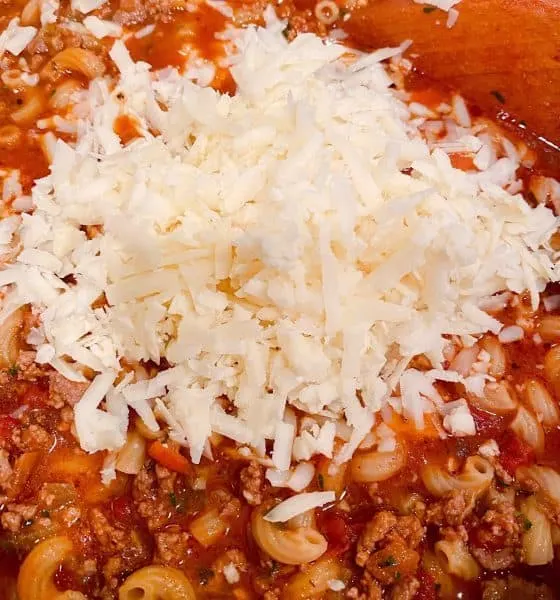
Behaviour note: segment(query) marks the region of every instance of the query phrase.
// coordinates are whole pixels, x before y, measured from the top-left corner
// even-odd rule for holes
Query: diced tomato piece
[[[336,554],[340,554],[348,550],[352,543],[354,535],[351,528],[343,514],[336,511],[325,511],[319,515],[318,523],[320,531],[325,535],[329,544],[329,549]]]
[[[148,448],[148,453],[150,457],[163,466],[172,471],[188,474],[191,470],[190,462],[176,450],[164,445],[159,440],[155,440]]]
[[[528,444],[521,440],[512,432],[507,431],[500,443],[499,442],[500,454],[499,461],[503,467],[510,475],[514,476],[516,469],[522,466],[533,462],[534,458],[534,454],[533,450]]]
[[[503,416],[493,414],[477,408],[471,405],[469,408],[474,419],[477,433],[486,438],[496,438],[502,433],[507,425],[507,423]]]
[[[436,600],[437,596],[436,591],[436,583],[434,577],[429,573],[421,569],[418,574],[418,579],[420,583],[420,586],[415,597],[414,596],[415,600]]]
[[[112,511],[116,521],[124,525],[130,524],[133,518],[133,507],[131,498],[127,496],[121,496],[113,500],[111,504]]]
[[[35,383],[28,384],[24,393],[22,403],[28,406],[33,407],[43,407],[47,404],[48,398],[48,389],[43,385]]]
[[[13,431],[18,424],[18,421],[14,418],[8,415],[0,415],[0,440],[4,440],[10,438]]]

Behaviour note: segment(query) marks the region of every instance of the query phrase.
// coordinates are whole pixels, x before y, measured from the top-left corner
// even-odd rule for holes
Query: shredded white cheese
[[[105,37],[121,37],[123,32],[122,27],[117,23],[111,21],[99,19],[98,17],[93,16],[84,17],[83,23],[87,30],[91,32],[96,38],[101,39]]]
[[[40,7],[40,21],[42,26],[43,26],[57,22],[58,15],[57,15],[59,8],[60,4],[59,0],[41,0]]]
[[[500,332],[498,336],[499,341],[504,344],[510,343],[522,340],[524,336],[524,330],[520,326],[514,325],[503,328]]]
[[[108,0],[71,0],[71,8],[84,14],[94,11],[101,7]]]
[[[330,491],[326,492],[313,492],[297,494],[285,500],[276,506],[264,516],[265,520],[271,522],[285,522],[296,516],[304,513],[308,511],[325,505],[335,501],[336,497],[335,492]]]
[[[0,56],[6,51],[10,52],[12,55],[17,56],[24,50],[37,34],[37,28],[30,26],[23,27],[19,25],[20,21],[19,17],[18,17],[11,20],[5,30],[0,35]]]
[[[122,41],[116,41],[110,53],[121,74],[113,86],[105,80],[95,80],[75,111],[76,145],[44,137],[52,156],[51,173],[32,188],[33,214],[24,214],[16,232],[23,246],[20,258],[0,271],[0,285],[6,286],[0,318],[31,303],[42,319],[32,338],[39,357],[73,381],[84,381],[85,368],[98,374],[75,410],[77,433],[84,450],[117,449],[124,441],[130,407],[155,431],[165,421],[172,439],[188,448],[193,461],[199,462],[212,431],[252,447],[264,458],[268,439],[273,441],[271,477],[303,490],[311,469],[292,470],[291,461],[305,461],[317,453],[333,457],[336,436],[345,440],[334,460],[346,462],[373,427],[375,412],[393,405],[422,430],[426,413],[443,414],[445,427],[456,436],[475,433],[467,403],[447,408],[433,385],[438,379],[459,381],[481,394],[487,374],[457,374],[441,369],[448,335],[471,341],[488,330],[498,333],[502,324],[480,308],[482,302],[500,291],[529,292],[535,307],[546,284],[560,278],[548,241],[559,221],[544,204],[531,209],[522,198],[502,189],[514,182],[518,163],[513,155],[495,161],[487,169],[468,174],[453,168],[445,151],[430,146],[411,119],[408,107],[389,89],[392,83],[380,61],[399,53],[396,48],[348,59],[348,49],[304,33],[288,44],[277,21],[265,28],[250,28],[237,35],[238,53],[231,61],[238,92],[232,98],[196,84],[172,69],[153,74],[146,63],[134,63]],[[126,380],[113,387],[122,359],[171,364],[151,381]],[[134,119],[140,137],[124,148],[112,125],[122,113]],[[428,373],[407,368],[410,357],[424,353],[435,367]],[[288,415],[291,406],[315,418],[303,429]],[[87,13],[96,4],[82,0],[73,7]],[[394,447],[394,437],[380,436],[382,448]],[[89,239],[83,226],[95,226],[99,233]],[[108,305],[93,308],[103,294]]]
[[[233,563],[227,563],[223,568],[223,573],[226,580],[230,585],[240,582],[240,575],[238,570]]]

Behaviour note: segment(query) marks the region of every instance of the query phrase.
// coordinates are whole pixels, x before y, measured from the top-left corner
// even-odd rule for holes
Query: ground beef
[[[154,561],[163,564],[169,564],[176,567],[181,566],[184,562],[188,555],[188,551],[190,535],[186,532],[182,531],[179,526],[171,526],[165,530],[154,535],[156,550]]]
[[[163,468],[154,468],[147,464],[134,479],[133,488],[133,496],[137,510],[140,516],[145,519],[149,530],[152,531],[158,530],[168,522],[170,509],[170,495],[173,491],[173,484],[176,478],[167,475],[171,473]]]
[[[472,554],[484,568],[490,571],[496,571],[506,569],[514,565],[518,556],[515,550],[511,547],[502,549],[495,551],[480,547],[471,547]]]
[[[251,461],[251,463],[241,471],[240,477],[242,494],[245,499],[250,505],[255,506],[262,503],[262,494],[265,480],[263,467],[257,461]]]
[[[104,553],[111,554],[122,551],[126,546],[128,537],[126,532],[111,525],[108,519],[99,508],[92,508],[89,513],[89,522],[96,537]]]
[[[71,382],[57,372],[51,372],[49,375],[49,404],[55,408],[61,408],[65,405],[74,406],[81,398],[87,389],[89,385],[88,383]]]
[[[42,426],[36,424],[32,424],[25,428],[16,428],[12,433],[12,442],[21,452],[30,452],[43,450],[47,450],[53,445],[53,436]]]
[[[472,541],[474,545],[472,549],[473,554],[485,569],[494,571],[511,567],[519,558],[522,530],[518,517],[518,512],[514,504],[515,496],[512,489],[502,490],[492,487],[486,495],[485,502],[487,509],[481,517],[474,519]]]
[[[127,529],[121,529],[112,525],[100,509],[94,508],[89,511],[88,520],[92,530],[99,544],[101,552],[106,557],[102,570],[108,588],[113,589],[120,585],[123,576],[128,574],[152,561],[152,555],[151,548],[143,536],[138,535],[136,531]]]
[[[515,576],[509,576],[504,579],[493,579],[483,583],[483,587],[482,600],[555,600],[556,597],[552,590],[545,584],[535,584]]]
[[[392,589],[390,599],[393,600],[412,600],[415,596],[417,592],[420,587],[420,583],[417,578],[412,577],[408,577],[403,580],[398,582]]]
[[[24,350],[19,352],[17,363],[17,379],[21,381],[35,381],[46,374],[49,369],[35,363],[36,352],[34,351]]]
[[[5,490],[7,486],[13,471],[9,461],[9,455],[7,451],[0,449],[0,489]]]
[[[376,543],[380,542],[385,536],[397,523],[397,517],[392,513],[388,511],[381,511],[375,515],[373,519],[367,523],[366,527],[361,536],[358,543],[356,558],[356,565],[364,567]]]
[[[0,517],[0,521],[2,528],[11,532],[14,533],[18,531],[26,521],[33,519],[37,512],[37,505],[19,504],[8,504],[5,510]]]
[[[424,536],[425,531],[417,517],[413,516],[398,517],[388,511],[379,511],[366,526],[358,542],[356,557],[356,564],[365,567],[366,573],[364,588],[375,598],[376,591],[370,592],[370,588],[375,589],[369,580],[370,578],[384,585],[390,585],[403,581],[403,577],[411,576],[417,571],[420,557],[416,550]]]
[[[450,526],[452,527],[460,525],[467,516],[471,513],[474,508],[475,500],[473,494],[464,490],[455,490],[441,500],[429,506],[426,512],[426,521],[440,526]]]
[[[363,591],[360,593],[357,588],[352,588],[347,592],[347,597],[358,600],[382,600],[383,596],[383,592],[381,587],[377,581],[371,576],[369,572],[365,572],[363,577],[360,583]]]

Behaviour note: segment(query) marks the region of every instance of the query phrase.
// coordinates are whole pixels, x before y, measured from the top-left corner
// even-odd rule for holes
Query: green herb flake
[[[529,531],[532,527],[532,523],[528,518],[524,516],[522,521],[523,527],[525,531]]]
[[[56,91],[56,87],[55,89],[51,90],[50,95],[52,98],[55,95],[57,90]]]
[[[19,367],[16,365],[12,365],[8,370],[8,374],[12,377],[17,377],[17,376],[19,372]]]
[[[399,581],[401,579],[401,575],[402,576],[400,571],[397,571],[394,576],[395,581]]]
[[[497,100],[499,102],[502,104],[505,104],[506,100],[505,101],[505,97],[500,91],[496,90],[492,90],[491,93]]]
[[[200,584],[204,586],[208,584],[210,580],[214,577],[214,571],[210,568],[203,567],[198,572]]]
[[[429,14],[433,12],[437,9],[437,7],[432,5],[428,5],[423,7],[423,11],[425,14]]]
[[[177,512],[184,512],[184,503],[181,499],[177,498],[176,494],[174,492],[170,492],[172,493],[169,493],[169,499],[170,503]]]
[[[318,482],[318,486],[320,490],[324,490],[324,478],[322,474],[318,474],[317,480]]]
[[[390,554],[387,558],[382,561],[378,563],[378,566],[382,568],[395,566],[398,564],[396,559],[391,555]]]

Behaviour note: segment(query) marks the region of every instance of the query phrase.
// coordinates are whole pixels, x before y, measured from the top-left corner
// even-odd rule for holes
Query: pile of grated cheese
[[[453,168],[443,149],[429,149],[405,105],[390,88],[392,83],[381,61],[399,53],[399,48],[360,55],[305,33],[289,44],[282,35],[283,24],[271,18],[267,28],[250,28],[238,34],[231,70],[239,90],[233,98],[199,86],[170,68],[154,74],[146,63],[133,63],[122,40],[116,41],[110,53],[120,72],[119,81],[96,80],[78,106],[77,143],[55,142],[50,175],[36,182],[32,192],[34,212],[2,223],[2,243],[15,239],[22,247],[17,259],[0,271],[0,283],[5,289],[0,319],[29,303],[41,320],[27,340],[37,351],[37,362],[51,365],[71,381],[85,381],[84,368],[97,374],[74,411],[80,445],[87,451],[116,450],[125,443],[130,407],[155,431],[165,422],[172,439],[188,448],[193,462],[199,462],[214,431],[266,455],[266,440],[273,440],[269,478],[281,485],[296,477],[302,490],[308,474],[305,468],[289,473],[292,464],[318,454],[333,456],[337,437],[343,442],[334,460],[346,462],[373,426],[375,414],[389,406],[423,429],[425,414],[436,413],[453,434],[474,433],[474,423],[464,400],[445,405],[433,385],[436,380],[462,381],[471,392],[480,393],[489,376],[483,373],[467,377],[441,368],[447,337],[456,334],[467,344],[484,331],[500,332],[502,324],[482,310],[491,295],[505,290],[530,292],[535,307],[547,282],[560,279],[549,240],[559,221],[545,206],[529,207],[522,197],[503,190],[518,168],[515,160],[504,156],[480,172],[466,173]],[[134,120],[141,137],[124,147],[112,128],[116,118],[123,114]],[[148,360],[166,367],[148,381],[122,372],[123,358],[129,364]],[[424,353],[435,367],[426,373],[408,367],[411,357]],[[395,447],[390,428],[378,431],[379,448]]]

